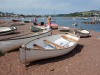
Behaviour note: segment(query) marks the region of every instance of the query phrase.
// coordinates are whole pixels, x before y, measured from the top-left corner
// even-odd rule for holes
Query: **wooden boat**
[[[42,59],[50,58],[55,57],[66,54],[67,53],[73,50],[76,46],[79,40],[79,37],[73,34],[57,34],[59,35],[54,35],[45,37],[35,40],[30,41],[27,43],[23,45],[22,46],[20,49],[20,59],[21,63],[26,64],[31,63],[29,62],[34,61]]]
[[[77,29],[76,31],[75,29],[75,34],[79,35],[81,37],[85,37],[89,36],[90,32],[90,31],[83,29]]]
[[[69,31],[71,29],[68,27],[62,26],[57,28],[59,29],[57,30],[62,31]]]
[[[41,32],[37,32],[35,33],[31,32],[30,34],[19,36],[14,37],[7,39],[1,40],[0,43],[0,50],[2,53],[13,50],[18,48],[23,44],[24,44],[29,41],[31,40],[35,40],[35,39],[47,36],[51,35],[52,31],[51,30],[47,31],[49,30],[44,30]]]
[[[14,27],[10,26],[12,27],[0,27],[0,35],[4,35],[8,34],[13,33],[17,30],[17,28],[13,26]]]

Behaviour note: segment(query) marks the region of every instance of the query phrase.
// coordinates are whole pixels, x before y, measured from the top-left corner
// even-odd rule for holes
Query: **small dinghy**
[[[32,32],[40,32],[47,29],[45,28],[47,27],[41,26],[31,26],[30,28]]]
[[[73,50],[76,46],[80,38],[80,37],[77,36],[73,34],[57,34],[59,35],[54,35],[45,37],[35,40],[30,41],[27,43],[23,45],[22,46],[20,49],[20,59],[21,63],[26,64],[31,63],[29,62],[34,61],[42,59],[50,58],[55,57],[66,54],[67,53]]]
[[[59,25],[55,23],[51,23],[50,26],[52,29],[58,29],[58,27]]]
[[[59,29],[57,30],[62,31],[69,31],[71,29],[68,27],[62,26],[57,28]]]
[[[78,25],[78,23],[74,23],[71,25],[76,26]]]
[[[90,31],[83,29],[77,29],[76,31],[75,29],[75,34],[79,35],[81,37],[85,37],[89,36],[90,32]]]
[[[15,27],[0,27],[0,35],[4,35],[12,33],[13,33],[18,29]]]

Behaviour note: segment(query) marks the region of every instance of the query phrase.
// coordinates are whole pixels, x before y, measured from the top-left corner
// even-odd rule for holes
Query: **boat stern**
[[[24,48],[20,48],[20,53],[19,51],[20,55],[19,53],[20,57],[19,55],[20,61],[21,63],[26,64],[26,52]]]

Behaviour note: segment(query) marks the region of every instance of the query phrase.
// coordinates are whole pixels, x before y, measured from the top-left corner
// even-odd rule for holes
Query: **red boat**
[[[51,22],[50,27],[54,29],[58,29],[58,24],[52,23]]]

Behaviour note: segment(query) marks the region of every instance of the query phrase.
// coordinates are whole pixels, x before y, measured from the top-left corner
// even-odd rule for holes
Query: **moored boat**
[[[89,19],[85,17],[84,19],[83,17],[83,20],[87,20]]]
[[[8,34],[13,33],[17,30],[17,28],[13,26],[9,26],[11,27],[0,27],[0,35],[4,35]]]
[[[80,38],[80,37],[77,36],[73,34],[57,34],[59,35],[54,35],[41,38],[36,40],[32,40],[23,45],[22,46],[20,49],[20,59],[21,63],[26,64],[30,63],[30,62],[42,59],[50,58],[60,56],[65,54],[73,50],[76,46]]]
[[[75,26],[79,25],[76,23],[71,24],[74,26]]]

